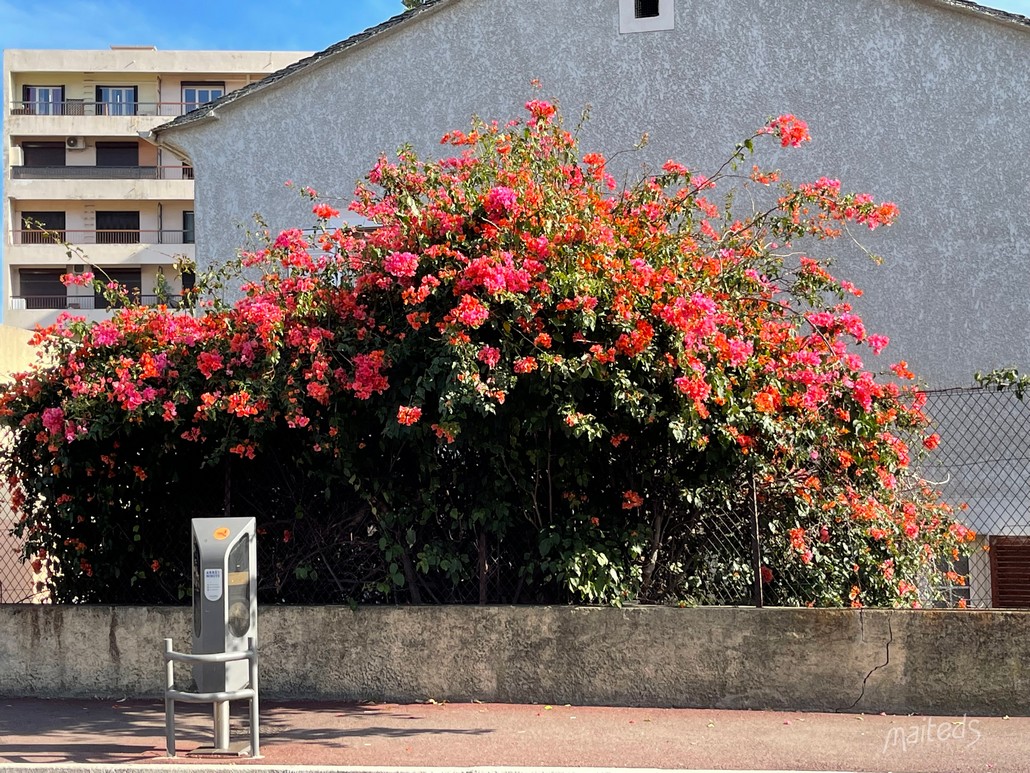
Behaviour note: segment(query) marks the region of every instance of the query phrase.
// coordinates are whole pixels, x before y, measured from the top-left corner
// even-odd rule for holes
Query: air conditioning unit
[[[66,138],[66,148],[70,150],[80,150],[85,149],[86,145],[85,138],[78,136],[71,136]]]

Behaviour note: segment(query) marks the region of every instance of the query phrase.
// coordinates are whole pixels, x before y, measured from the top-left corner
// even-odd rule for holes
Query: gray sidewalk
[[[213,724],[207,707],[181,706],[177,712],[179,757],[165,757],[163,703],[159,701],[0,699],[0,770],[144,771],[187,765],[199,773],[233,764],[254,766],[254,773],[319,766],[360,771],[390,769],[402,771],[553,769],[559,768],[695,770],[960,772],[967,771],[1030,772],[1030,717],[932,717],[812,713],[488,704],[365,704],[266,701],[261,710],[262,759],[221,760],[186,758],[185,752],[210,742]],[[244,738],[246,729],[245,701],[234,707],[233,736]]]

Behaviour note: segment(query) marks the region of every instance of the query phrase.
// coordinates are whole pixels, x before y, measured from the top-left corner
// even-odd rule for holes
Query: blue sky
[[[0,0],[0,48],[107,48],[111,45],[153,45],[160,49],[319,50],[403,11],[401,0],[252,0],[246,3],[229,3],[216,0],[45,0],[45,13],[41,18],[38,5],[20,0]]]
[[[217,0],[73,0],[45,0],[45,14],[40,16],[38,4],[17,0],[0,0],[0,48],[106,48],[110,45],[153,45],[161,49],[240,49],[319,50],[403,11],[400,0],[254,0],[247,3],[228,3]],[[983,4],[1030,17],[1030,0],[995,0]]]

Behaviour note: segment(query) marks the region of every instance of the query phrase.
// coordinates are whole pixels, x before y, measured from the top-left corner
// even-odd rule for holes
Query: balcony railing
[[[55,180],[104,179],[193,180],[193,167],[185,167],[181,165],[148,166],[11,166],[11,179],[38,179]]]
[[[114,244],[194,244],[193,232],[181,229],[151,230],[108,229],[86,230],[55,229],[51,230],[24,229],[13,231],[14,244],[50,245],[64,243],[75,245]]]
[[[116,103],[81,100],[68,100],[61,102],[16,101],[11,104],[10,115],[65,116],[164,116],[171,117],[182,115],[203,105],[199,103],[171,102],[140,102]]]
[[[10,302],[10,310],[14,311],[23,310],[106,310],[119,307],[118,303],[112,304],[103,298],[92,295],[71,296],[63,295],[31,295],[27,296],[12,296]],[[182,295],[170,295],[160,296],[153,294],[139,296],[139,301],[142,305],[149,306],[166,305],[173,308],[179,308],[182,302]]]

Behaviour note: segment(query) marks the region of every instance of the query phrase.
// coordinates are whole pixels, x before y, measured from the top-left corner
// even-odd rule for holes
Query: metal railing
[[[165,684],[166,750],[169,757],[174,758],[176,754],[175,729],[175,702],[200,703],[210,703],[214,705],[214,745],[211,752],[230,752],[230,729],[229,702],[233,700],[247,700],[249,704],[249,756],[256,758],[260,756],[258,651],[256,637],[249,637],[245,651],[204,654],[188,654],[174,651],[172,638],[164,639]],[[175,689],[174,666],[176,662],[191,663],[227,663],[239,660],[248,660],[248,678],[247,687],[235,690],[218,692],[189,692]]]
[[[103,298],[92,295],[17,295],[11,297],[9,309],[13,311],[28,310],[106,310],[119,307],[118,303],[112,304]],[[183,297],[179,295],[165,295],[147,294],[138,296],[139,304],[146,306],[165,305],[174,308],[179,308]],[[134,301],[137,296],[130,293]]]
[[[14,245],[51,245],[64,243],[74,245],[113,244],[193,244],[194,236],[192,231],[180,229],[56,229],[50,230],[30,229],[12,231]]]
[[[47,180],[60,179],[64,180],[87,179],[121,179],[194,180],[192,167],[185,167],[181,165],[144,166],[11,166],[11,179],[43,179]]]
[[[171,102],[127,102],[121,103],[80,100],[50,101],[19,101],[11,102],[10,115],[53,116],[107,116],[122,117],[145,116],[165,116],[172,117],[184,114],[207,103]]]

